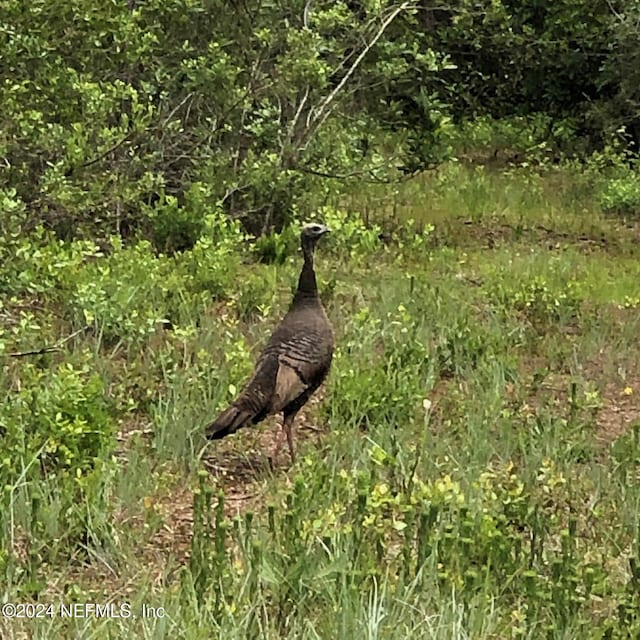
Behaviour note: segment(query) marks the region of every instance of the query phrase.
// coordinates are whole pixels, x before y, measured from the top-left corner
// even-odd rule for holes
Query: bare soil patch
[[[603,447],[607,447],[619,437],[629,431],[636,423],[640,422],[640,378],[632,381],[627,381],[625,387],[612,383],[607,383],[603,397],[603,407],[599,410],[597,421],[598,427],[596,439]]]

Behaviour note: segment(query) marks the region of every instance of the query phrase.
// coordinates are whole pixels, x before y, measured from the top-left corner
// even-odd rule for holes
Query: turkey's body
[[[223,438],[248,424],[256,424],[269,415],[282,412],[284,417],[284,427],[292,458],[294,457],[291,429],[296,414],[323,382],[331,366],[334,343],[332,327],[318,296],[313,261],[313,250],[317,239],[328,230],[320,225],[307,225],[300,236],[305,260],[300,276],[297,290],[289,310],[273,333],[258,359],[253,375],[232,405],[221,413],[206,429],[206,434],[209,439]],[[315,235],[305,235],[305,230],[316,229]]]

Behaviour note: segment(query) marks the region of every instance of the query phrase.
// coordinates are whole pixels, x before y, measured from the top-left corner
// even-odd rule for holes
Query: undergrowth
[[[640,460],[637,362],[640,289],[635,249],[626,229],[599,211],[598,179],[571,171],[495,173],[454,164],[397,190],[393,220],[381,214],[367,226],[348,204],[317,213],[334,231],[319,248],[316,264],[323,299],[338,335],[332,371],[319,400],[300,415],[296,437],[301,459],[269,471],[264,450],[275,421],[207,446],[201,428],[238,393],[267,334],[286,309],[300,269],[295,228],[252,242],[218,213],[209,214],[192,249],[165,254],[146,241],[62,242],[45,229],[19,234],[25,211],[11,196],[0,251],[5,258],[0,275],[0,386],[7,399],[0,407],[0,596],[3,602],[116,602],[163,607],[166,617],[0,619],[2,638],[116,637],[415,638],[627,638],[640,633],[637,614],[640,590],[637,471]],[[171,201],[157,208],[157,231],[171,237]]]

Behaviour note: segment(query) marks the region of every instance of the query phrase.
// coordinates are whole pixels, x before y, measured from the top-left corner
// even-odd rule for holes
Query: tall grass
[[[500,174],[454,164],[402,188],[385,202],[373,191],[358,196],[378,213],[435,225],[431,234],[414,235],[411,224],[370,233],[352,218],[334,213],[337,239],[319,250],[317,266],[325,303],[338,333],[334,366],[318,402],[308,405],[297,423],[298,462],[270,469],[265,460],[276,420],[207,446],[201,426],[232,398],[248,374],[263,339],[286,308],[299,265],[287,242],[274,239],[254,251],[278,256],[278,266],[232,263],[233,281],[213,255],[203,264],[185,254],[176,265],[139,247],[84,261],[55,249],[68,271],[49,270],[52,280],[37,302],[20,289],[2,311],[7,322],[0,339],[5,354],[53,342],[87,324],[93,327],[56,351],[4,360],[0,384],[9,399],[1,409],[3,505],[0,515],[0,596],[4,602],[125,602],[140,615],[142,604],[163,609],[164,617],[0,619],[2,638],[178,637],[183,638],[634,638],[639,629],[640,560],[638,526],[640,443],[637,251],[616,221],[601,217],[583,176],[567,173],[535,174],[529,169]],[[158,290],[148,294],[140,279],[141,269]],[[208,291],[205,278],[215,278],[215,291]]]

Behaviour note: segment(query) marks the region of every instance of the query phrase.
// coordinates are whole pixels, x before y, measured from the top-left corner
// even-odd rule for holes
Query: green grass
[[[266,460],[276,420],[207,446],[201,429],[244,381],[265,336],[287,307],[300,263],[283,248],[282,265],[255,265],[244,248],[219,258],[213,246],[174,258],[154,257],[147,246],[114,247],[108,256],[81,257],[82,251],[42,242],[25,274],[3,273],[0,387],[8,399],[0,409],[2,504],[0,512],[0,596],[3,601],[54,604],[57,614],[33,620],[0,618],[1,638],[468,638],[632,638],[640,632],[640,559],[638,470],[640,465],[639,282],[636,231],[600,214],[586,176],[570,171],[538,175],[528,168],[502,174],[456,166],[391,191],[358,194],[373,219],[393,218],[395,227],[386,245],[337,214],[335,238],[320,248],[316,268],[338,339],[334,365],[321,397],[306,408],[296,430],[299,460],[270,470]],[[164,618],[63,618],[58,603],[87,603],[163,607]],[[415,239],[403,222],[408,219],[435,226],[431,235]],[[59,344],[58,351],[14,357],[7,354]]]

